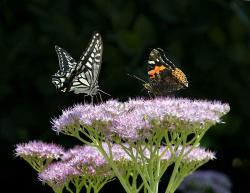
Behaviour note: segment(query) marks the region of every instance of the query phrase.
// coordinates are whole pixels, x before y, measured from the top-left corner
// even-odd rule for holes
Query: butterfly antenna
[[[134,75],[128,74],[127,75],[129,76],[140,81],[144,83],[148,83],[146,81]]]
[[[129,76],[142,82],[145,84],[149,84],[144,80],[135,75],[127,74]],[[143,87],[140,91],[141,94],[145,89],[145,85],[144,88]]]
[[[112,96],[108,93],[104,92],[104,91],[99,89],[99,91],[103,93],[104,94],[109,95],[107,96]]]

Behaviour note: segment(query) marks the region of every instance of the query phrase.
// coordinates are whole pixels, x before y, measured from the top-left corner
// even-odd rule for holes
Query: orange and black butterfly
[[[151,51],[149,56],[148,63],[148,70],[149,82],[146,82],[139,78],[134,76],[135,78],[139,79],[144,82],[143,86],[148,90],[149,94],[152,94],[156,96],[165,96],[169,95],[173,92],[177,91],[183,88],[187,88],[188,86],[188,82],[185,74],[170,61],[165,55],[164,51],[160,48],[156,48]]]

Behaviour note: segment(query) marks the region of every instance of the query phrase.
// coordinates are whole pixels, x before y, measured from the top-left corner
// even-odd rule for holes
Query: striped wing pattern
[[[77,68],[78,68],[77,72],[78,72],[72,81],[72,85],[70,91],[72,91],[77,94],[80,93],[84,93],[88,95],[95,95],[98,90],[98,78],[101,66],[102,60],[102,54],[103,46],[101,37],[99,33],[95,33],[88,47],[85,51],[81,57]]]
[[[52,77],[52,81],[56,88],[62,91],[71,91],[77,94],[82,93],[89,95],[95,95],[98,91],[98,78],[101,66],[102,58],[102,54],[103,46],[101,36],[99,33],[95,33],[92,38],[88,46],[85,50],[80,58],[79,62],[77,62],[63,49],[58,46],[54,46],[57,53],[59,61],[59,71]]]
[[[59,69],[57,73],[53,76],[52,77],[52,83],[57,87],[55,88],[64,90],[65,85],[71,76],[74,71],[76,67],[77,63],[70,55],[68,52],[58,46],[55,46],[55,50],[56,50],[59,62]]]

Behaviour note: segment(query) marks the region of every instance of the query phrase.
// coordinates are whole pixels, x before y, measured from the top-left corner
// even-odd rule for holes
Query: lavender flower
[[[190,146],[186,147],[180,146],[176,149],[178,150],[173,151],[175,148],[176,147],[172,146],[172,154],[168,146],[161,146],[159,151],[159,155],[161,155],[161,160],[166,161],[170,160],[171,158],[175,158],[180,156],[182,152],[182,162],[190,162],[188,163],[195,162],[199,162],[211,160],[215,159],[215,153],[208,150],[206,150],[203,148],[197,147],[193,148]],[[148,149],[146,149],[145,152],[146,157],[150,158],[150,153]]]
[[[99,121],[106,125],[110,132],[124,139],[136,140],[147,137],[152,129],[157,125],[163,128],[174,129],[174,128],[189,129],[203,129],[207,125],[212,125],[221,121],[220,117],[227,113],[230,109],[228,104],[223,104],[220,102],[215,102],[177,98],[157,98],[152,100],[136,99],[123,103],[113,100],[95,106],[87,105],[77,105],[63,112],[63,114],[58,118],[53,120],[53,129],[57,132],[66,132],[68,128],[77,126],[75,124],[86,126],[94,127],[94,122]]]
[[[97,168],[108,164],[102,154],[99,152],[97,148],[93,146],[86,145],[84,146],[77,146],[67,151],[62,158],[63,161],[67,161],[71,165],[75,166],[84,165],[91,165]],[[162,160],[168,160],[172,157],[179,156],[182,151],[183,153],[183,161],[188,162],[197,162],[207,160],[211,160],[215,159],[215,154],[212,152],[199,147],[193,148],[192,150],[190,146],[184,148],[181,146],[176,150],[176,154],[172,154],[167,146],[161,146],[158,152]],[[132,161],[131,157],[125,152],[124,148],[127,149],[131,149],[134,157],[137,155],[139,150],[134,148],[129,148],[129,144],[114,144],[111,146],[112,156],[113,160],[118,162],[127,161]],[[151,154],[152,152],[147,148],[142,147],[143,151],[140,154],[146,158],[150,159],[152,155]],[[107,155],[111,155],[107,144],[103,143],[102,145]],[[156,146],[151,150],[155,151]],[[141,161],[140,159],[136,161]],[[174,149],[174,147],[171,148]]]
[[[72,166],[85,169],[87,173],[85,174],[92,175],[100,174],[103,175],[112,175],[111,170],[111,169],[103,155],[102,155],[96,147],[88,145],[83,145],[85,146],[77,146],[69,150],[63,155],[62,160],[66,162]],[[114,161],[120,162],[132,160],[130,158],[122,148],[120,145],[114,144],[111,147],[112,157]],[[109,146],[105,143],[103,143],[102,146],[107,155],[110,156]]]
[[[58,159],[63,155],[64,151],[64,150],[61,146],[51,143],[47,143],[40,141],[31,141],[27,143],[18,144],[16,145],[15,154],[17,156],[24,158],[29,158],[27,157],[33,158],[50,159]]]
[[[193,149],[190,152],[191,147],[186,147],[184,150],[184,154],[185,156],[183,158],[183,162],[200,162],[204,161],[213,160],[215,159],[215,153],[208,150],[206,150],[203,148],[201,148],[197,147]],[[180,148],[177,152],[178,155],[180,151]]]
[[[99,172],[105,173],[105,172],[109,173],[110,169],[109,167],[109,171],[100,171],[105,169],[104,168],[107,164],[104,157],[101,155],[97,148],[90,146],[77,146],[72,149],[68,150],[62,158],[62,160],[66,161],[69,164],[74,167],[81,169],[84,174],[85,172],[85,175],[94,175]]]
[[[53,126],[54,130],[58,132],[62,132],[65,128],[65,127],[74,125],[79,123],[86,125],[91,125],[96,121],[100,121],[107,122],[111,121],[114,116],[119,113],[119,109],[121,108],[121,103],[118,103],[120,102],[113,100],[111,100],[97,106],[93,106],[88,104],[83,105],[83,104],[76,105],[72,108],[70,108],[64,111],[63,112],[62,116],[61,116],[57,119],[53,119]]]
[[[39,179],[43,182],[49,185],[55,190],[57,189],[62,190],[65,185],[68,190],[70,189],[69,183],[72,182],[78,191],[84,186],[89,190],[92,188],[97,192],[107,183],[115,177],[110,167],[107,163],[103,156],[101,155],[96,147],[87,145],[83,146],[75,146],[74,148],[67,150],[61,158],[62,161],[50,164],[46,169],[39,173]],[[108,145],[102,144],[106,147]]]
[[[56,162],[49,165],[44,171],[40,172],[38,178],[43,182],[53,186],[54,185],[62,185],[66,183],[71,179],[76,176],[80,176],[81,174],[81,172],[74,167],[69,164],[69,163],[59,161],[61,162]]]

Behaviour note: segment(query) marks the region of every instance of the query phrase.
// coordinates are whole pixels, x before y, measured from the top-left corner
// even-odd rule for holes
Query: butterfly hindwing
[[[59,69],[56,74],[52,76],[52,83],[57,87],[55,88],[59,89],[63,91],[66,91],[69,83],[69,79],[71,78],[72,74],[75,70],[77,63],[70,55],[69,53],[60,47],[59,46],[55,46],[55,49],[57,53],[59,62]]]

